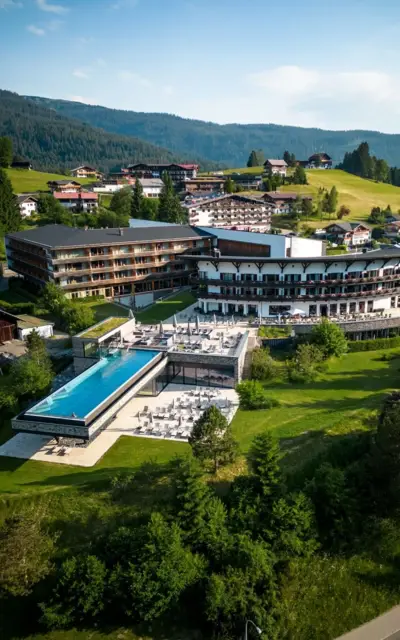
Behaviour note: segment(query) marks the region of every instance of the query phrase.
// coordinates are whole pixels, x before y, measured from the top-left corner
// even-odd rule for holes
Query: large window
[[[200,386],[233,388],[235,386],[235,382],[232,367],[214,367],[210,368],[204,365],[180,364],[178,365],[174,363],[176,374],[173,383],[179,384]]]

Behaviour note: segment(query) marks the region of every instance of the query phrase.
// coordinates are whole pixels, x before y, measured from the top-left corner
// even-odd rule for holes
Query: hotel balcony
[[[371,291],[365,291],[346,293],[325,293],[309,295],[310,294],[282,295],[261,295],[252,291],[244,294],[230,293],[225,293],[199,292],[199,299],[208,299],[228,301],[233,300],[242,300],[254,302],[261,301],[279,302],[292,301],[313,301],[324,300],[343,301],[349,298],[367,298],[371,297],[395,295],[400,293],[400,286],[390,289],[378,289]]]
[[[400,285],[400,272],[398,273],[383,276],[354,278],[350,277],[339,279],[305,280],[291,281],[285,281],[278,278],[266,281],[233,279],[233,280],[218,279],[193,276],[194,283],[221,286],[252,286],[260,288],[268,287],[275,285],[281,288],[290,287],[300,287],[304,288],[320,286],[333,286],[342,285],[383,283],[384,282],[399,281]]]

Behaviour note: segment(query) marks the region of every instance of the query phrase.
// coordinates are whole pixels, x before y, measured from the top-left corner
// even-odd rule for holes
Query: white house
[[[24,195],[22,194],[17,196],[18,203],[20,211],[22,217],[28,217],[37,212],[37,205],[38,201],[36,197],[29,195]]]
[[[140,182],[143,189],[143,196],[151,198],[158,198],[164,185],[162,179],[158,178],[139,178],[139,182]]]
[[[267,159],[264,164],[265,170],[268,174],[274,174],[282,176],[282,177],[286,177],[287,169],[287,164],[285,160],[277,159]]]

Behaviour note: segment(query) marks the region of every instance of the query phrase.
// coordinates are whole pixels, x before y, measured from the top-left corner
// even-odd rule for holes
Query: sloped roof
[[[264,165],[268,163],[275,166],[287,167],[288,166],[285,160],[279,159],[267,159]]]

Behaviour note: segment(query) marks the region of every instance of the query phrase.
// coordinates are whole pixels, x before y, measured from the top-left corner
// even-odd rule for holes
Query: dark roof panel
[[[122,236],[119,228],[97,229],[83,229],[70,227],[62,225],[46,225],[44,226],[8,234],[8,237],[27,241],[51,248],[78,246],[87,246],[117,244],[146,241],[199,238],[203,236],[195,228],[188,225],[164,226],[156,227],[122,228]]]

